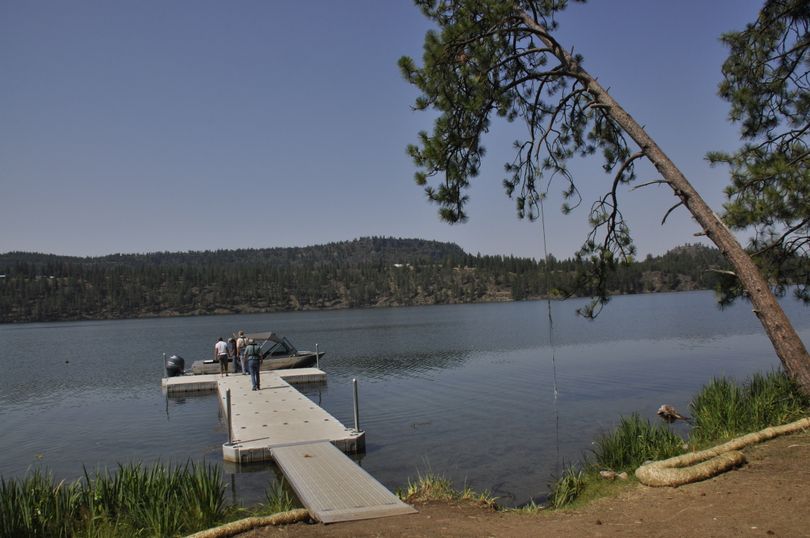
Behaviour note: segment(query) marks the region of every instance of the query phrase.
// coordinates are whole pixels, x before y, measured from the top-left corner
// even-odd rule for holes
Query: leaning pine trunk
[[[602,105],[612,119],[634,140],[692,214],[708,238],[713,241],[734,268],[737,277],[749,295],[754,307],[754,312],[760,321],[787,373],[799,386],[804,394],[810,396],[810,355],[771,290],[758,268],[730,231],[702,198],[676,166],[645,131],[608,93],[598,82],[579,66],[572,56],[549,37],[546,29],[524,12],[523,20],[533,30],[539,33],[540,37],[562,63],[587,85],[588,90],[597,102]]]

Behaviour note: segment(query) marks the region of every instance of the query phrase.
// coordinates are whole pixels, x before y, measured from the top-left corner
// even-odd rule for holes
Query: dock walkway
[[[273,460],[272,447],[319,441],[329,441],[346,453],[355,453],[364,450],[365,434],[346,427],[331,415],[293,387],[280,375],[273,373],[261,373],[261,391],[251,391],[250,376],[234,375],[217,378],[217,387],[222,407],[226,410],[226,391],[231,390],[231,404],[233,439],[231,444],[223,444],[223,456],[226,461],[241,463]]]
[[[227,412],[226,393],[230,389],[232,440],[223,445],[223,456],[226,461],[241,463],[274,460],[313,518],[324,523],[415,513],[413,508],[405,504],[344,454],[364,450],[365,433],[348,428],[289,384],[294,383],[325,381],[325,374],[317,368],[261,372],[261,391],[252,391],[249,376],[233,374],[223,378],[216,374],[164,378],[163,385],[169,395],[190,392],[217,391],[222,408]]]

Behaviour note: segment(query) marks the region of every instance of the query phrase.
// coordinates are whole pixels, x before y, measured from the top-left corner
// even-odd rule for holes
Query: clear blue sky
[[[421,129],[431,130],[431,114],[410,111],[417,92],[403,81],[395,64],[401,54],[419,58],[428,23],[409,1],[84,1],[0,2],[0,252],[19,250],[72,255],[310,245],[374,235],[453,241],[472,253],[543,257],[539,223],[519,221],[501,186],[503,163],[510,159],[515,126],[496,125],[486,140],[488,153],[482,173],[472,188],[468,224],[444,225],[413,180],[414,168],[404,150]],[[728,106],[715,95],[726,51],[717,38],[753,19],[761,2],[745,0],[659,2],[646,0],[593,0],[590,4],[573,6],[562,17],[558,39],[585,56],[585,65],[672,157],[716,211],[720,211],[727,170],[710,168],[703,157],[708,150],[735,148],[738,130],[726,121]],[[660,219],[675,200],[665,187],[653,187],[624,196],[625,212],[641,254],[663,252],[676,245],[694,241],[696,227],[682,208],[660,227]],[[549,250],[559,258],[571,256],[585,239],[587,208],[607,182],[596,160],[575,167],[585,200],[579,211],[563,217],[554,191],[547,207]]]

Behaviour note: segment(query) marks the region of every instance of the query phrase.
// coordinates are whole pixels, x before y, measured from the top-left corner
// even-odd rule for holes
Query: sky
[[[395,62],[404,54],[421,62],[422,44],[430,23],[408,0],[252,1],[0,1],[0,252],[22,251],[81,256],[146,252],[308,246],[375,235],[454,242],[470,253],[543,258],[544,247],[540,223],[517,219],[514,202],[502,190],[503,164],[512,159],[512,142],[523,132],[519,125],[494,122],[484,141],[488,153],[469,193],[468,223],[446,225],[412,178],[416,169],[405,150],[421,130],[432,130],[432,113],[411,110],[418,91],[404,81]],[[723,32],[741,29],[755,17],[761,1],[729,0],[663,2],[644,0],[594,0],[571,7],[560,16],[559,42],[584,56],[584,66],[659,143],[716,212],[721,211],[728,170],[709,167],[704,155],[711,150],[731,150],[739,145],[738,128],[727,121],[728,104],[715,95],[727,50],[718,39]],[[682,207],[661,224],[662,215],[676,202],[667,186],[623,192],[623,207],[640,255],[661,254],[678,245],[696,241],[697,226]],[[548,251],[560,259],[574,255],[588,234],[587,210],[609,182],[597,158],[576,163],[572,170],[585,199],[579,209],[567,216],[560,213],[562,185],[548,193],[545,221]],[[650,168],[645,168],[640,180],[656,179]]]

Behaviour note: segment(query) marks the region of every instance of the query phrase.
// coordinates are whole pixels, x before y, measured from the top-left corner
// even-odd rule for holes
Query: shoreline
[[[594,537],[617,534],[630,537],[669,536],[806,536],[810,533],[810,516],[805,509],[810,503],[810,472],[804,463],[810,459],[810,430],[774,439],[745,449],[749,462],[741,467],[708,480],[678,487],[651,488],[635,482],[614,495],[600,498],[576,509],[544,510],[530,515],[517,510],[496,511],[472,502],[452,502],[432,501],[416,505],[419,514],[328,525],[303,523],[257,529],[237,535],[242,538],[291,537],[358,537],[507,536],[511,537],[562,536]]]
[[[119,321],[157,319],[192,318],[197,317],[266,314],[284,313],[325,312],[351,310],[371,310],[422,307],[438,306],[491,304],[550,301],[561,301],[583,299],[588,299],[589,295],[566,297],[557,296],[545,297],[534,297],[518,300],[499,298],[487,300],[459,302],[404,304],[381,304],[358,307],[346,306],[332,306],[319,308],[305,307],[297,309],[257,309],[245,306],[244,310],[237,310],[226,308],[219,308],[213,311],[186,313],[181,313],[174,311],[165,311],[158,313],[145,313],[137,316],[121,317],[112,316],[102,317],[88,317],[42,320],[17,320],[0,322],[0,325],[13,325],[102,321]],[[676,294],[714,291],[708,288],[698,288],[694,289],[655,291],[609,295],[610,299],[635,296]]]

